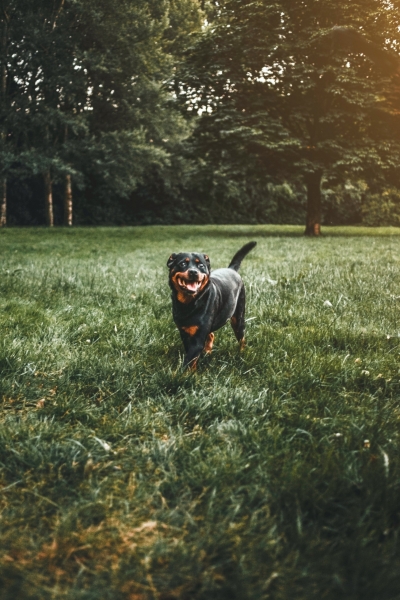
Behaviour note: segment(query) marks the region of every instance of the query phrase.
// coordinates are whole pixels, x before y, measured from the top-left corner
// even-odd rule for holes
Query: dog
[[[249,252],[256,246],[256,242],[249,242],[236,253],[230,263],[228,268],[221,268],[211,272],[210,259],[206,254],[198,253],[172,253],[166,264],[169,269],[169,282],[172,292],[173,319],[179,331],[185,350],[185,355],[183,365],[184,369],[196,370],[199,357],[203,349],[207,355],[211,352],[214,340],[214,332],[230,321],[236,337],[242,350],[245,345],[244,333],[245,329],[245,291],[243,282],[238,272],[242,261]]]

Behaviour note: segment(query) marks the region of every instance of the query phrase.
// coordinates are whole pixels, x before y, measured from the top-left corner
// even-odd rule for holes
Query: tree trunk
[[[4,110],[6,106],[7,86],[7,68],[6,70],[7,56],[8,30],[8,18],[4,11],[4,27],[2,32],[1,55],[1,100]],[[6,226],[7,222],[7,179],[5,174],[0,179],[0,227]],[[0,133],[0,137],[3,143],[5,143],[7,138],[5,125],[2,126]]]
[[[305,180],[307,187],[307,207],[306,224],[305,235],[312,236],[319,236],[321,228],[321,189],[322,171],[316,171],[318,172],[311,173],[306,176]]]
[[[6,226],[7,222],[7,180],[4,176],[0,181],[0,192],[1,196],[0,199],[0,227]]]
[[[73,222],[73,201],[72,190],[71,175],[67,173],[65,180],[64,206],[64,226],[72,226]]]
[[[46,218],[46,222],[47,226],[52,227],[54,226],[53,204],[52,187],[52,182],[50,170],[49,170],[44,173],[45,193],[45,200]]]
[[[3,18],[4,26],[2,33],[1,54],[1,92],[2,100],[5,106],[7,87],[7,52],[9,19],[3,10],[4,14]]]

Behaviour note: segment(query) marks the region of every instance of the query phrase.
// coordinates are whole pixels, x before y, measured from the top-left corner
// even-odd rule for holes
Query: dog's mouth
[[[176,279],[177,284],[179,285],[182,290],[188,293],[192,294],[196,294],[199,290],[201,286],[202,282],[202,280],[190,280],[182,279],[184,278],[178,276]]]
[[[172,278],[172,282],[175,288],[178,293],[178,298],[181,302],[184,297],[188,299],[193,297],[201,291],[207,283],[208,279],[207,275],[199,272],[196,279],[194,279],[182,272],[180,273],[176,273]]]

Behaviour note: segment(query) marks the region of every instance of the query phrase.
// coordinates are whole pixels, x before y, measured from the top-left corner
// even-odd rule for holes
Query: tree
[[[8,47],[8,27],[9,17],[3,6],[3,13],[1,37],[1,85],[0,93],[1,95],[1,106],[4,108],[6,101],[6,90],[7,78],[6,63]],[[7,183],[4,165],[2,171],[0,178],[0,227],[6,226],[7,204]],[[4,119],[4,114],[1,115],[2,126],[0,134],[1,145],[3,150],[2,154],[4,155],[4,147],[7,134]]]
[[[1,5],[0,20],[1,29],[0,34],[1,35],[0,44],[0,146],[0,227],[6,226],[7,220],[7,176],[13,159],[13,155],[8,144],[8,135],[7,118],[10,106],[8,100],[8,79],[7,66],[9,50],[10,36],[10,28],[13,17],[13,10],[12,1],[8,2],[4,0]]]
[[[176,61],[175,55],[190,31],[200,25],[199,3],[195,0],[122,0],[116,4],[105,0],[39,0],[33,5],[26,0],[9,0],[20,14],[10,32],[9,51],[5,60],[10,109],[4,120],[11,133],[16,151],[13,157],[14,175],[21,178],[28,174],[44,176],[47,223],[52,226],[52,197],[53,183],[63,181],[65,189],[64,223],[72,223],[72,184],[94,187],[104,195],[128,196],[144,175],[150,164],[167,164],[169,160],[171,139],[184,135],[184,121],[173,104],[168,82]]]
[[[44,183],[47,224],[51,226],[53,222],[52,187],[54,177],[60,176],[66,168],[63,132],[73,119],[75,131],[78,127],[76,115],[69,114],[64,110],[66,87],[76,87],[79,73],[75,73],[72,52],[71,36],[62,35],[63,31],[58,25],[63,23],[64,1],[54,2],[43,0],[33,4],[23,0],[9,0],[6,7],[4,2],[1,18],[4,29],[7,25],[7,52],[3,53],[2,68],[5,75],[5,80],[3,85],[2,122],[7,133],[2,155],[11,177],[21,179],[31,175],[41,174]],[[83,90],[83,97],[87,94]]]
[[[391,79],[364,54],[367,48],[384,49],[389,43],[396,45],[399,35],[399,11],[395,4],[385,4],[379,0],[327,2],[312,0],[300,3],[284,0],[268,5],[262,2],[228,0],[216,3],[213,21],[193,46],[186,71],[184,97],[194,110],[202,109],[203,113],[197,130],[198,148],[205,151],[204,132],[208,134],[207,149],[202,155],[206,159],[210,148],[214,148],[213,163],[239,179],[251,171],[258,177],[301,177],[307,189],[306,234],[319,236],[321,220],[321,182],[325,176],[340,178],[359,176],[365,170],[383,170],[400,152],[398,142],[386,127],[378,130],[372,126],[378,110],[390,111],[390,106],[383,99],[391,93]],[[351,25],[363,34],[364,44],[349,42],[348,30],[339,29],[330,39],[326,35],[338,24]]]

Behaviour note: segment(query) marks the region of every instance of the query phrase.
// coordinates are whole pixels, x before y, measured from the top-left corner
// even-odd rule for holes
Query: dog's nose
[[[197,270],[195,269],[189,269],[188,271],[188,275],[191,277],[197,277]]]

